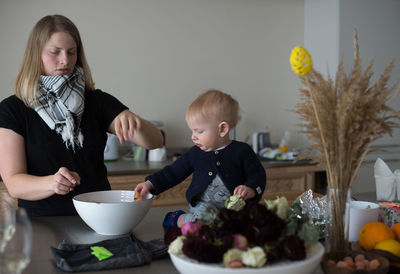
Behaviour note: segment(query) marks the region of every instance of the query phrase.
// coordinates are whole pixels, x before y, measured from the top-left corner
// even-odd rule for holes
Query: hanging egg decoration
[[[307,50],[304,47],[300,46],[296,46],[292,51],[290,57],[290,63],[293,70],[296,74],[301,75],[306,75],[312,68],[312,60],[311,56]]]

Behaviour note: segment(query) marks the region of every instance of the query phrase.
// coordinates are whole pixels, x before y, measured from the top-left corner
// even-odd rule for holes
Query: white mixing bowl
[[[153,197],[150,193],[146,200],[134,201],[134,191],[120,190],[110,190],[108,191],[100,191],[92,192],[76,195],[73,199],[73,203],[80,217],[84,220],[86,224],[99,234],[108,235],[119,235],[131,232],[141,221],[147,213],[151,206]]]

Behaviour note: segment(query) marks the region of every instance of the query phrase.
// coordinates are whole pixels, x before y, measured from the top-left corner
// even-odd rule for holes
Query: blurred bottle
[[[290,138],[290,134],[289,131],[285,131],[284,134],[284,135],[281,140],[279,146],[280,151],[283,153],[287,153],[288,151],[288,146]]]

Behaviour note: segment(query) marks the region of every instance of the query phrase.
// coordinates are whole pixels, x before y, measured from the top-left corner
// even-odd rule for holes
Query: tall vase
[[[351,199],[351,189],[327,188],[327,203],[328,207],[326,219],[326,231],[325,248],[327,252],[336,251],[348,251],[348,236],[346,236],[348,229],[345,228],[345,224],[348,224],[349,222],[345,220],[345,216],[350,216],[348,211],[346,215],[346,210],[349,210],[349,203]]]

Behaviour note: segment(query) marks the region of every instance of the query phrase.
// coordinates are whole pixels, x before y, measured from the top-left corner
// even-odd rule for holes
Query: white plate
[[[260,268],[246,268],[232,269],[224,267],[222,264],[211,264],[199,263],[195,260],[190,259],[183,255],[176,255],[170,254],[171,259],[175,267],[180,273],[185,274],[255,274],[287,274],[291,273],[302,274],[309,274],[316,270],[321,260],[325,250],[321,243],[317,243],[310,249],[305,260],[299,261],[285,261],[279,262]]]

